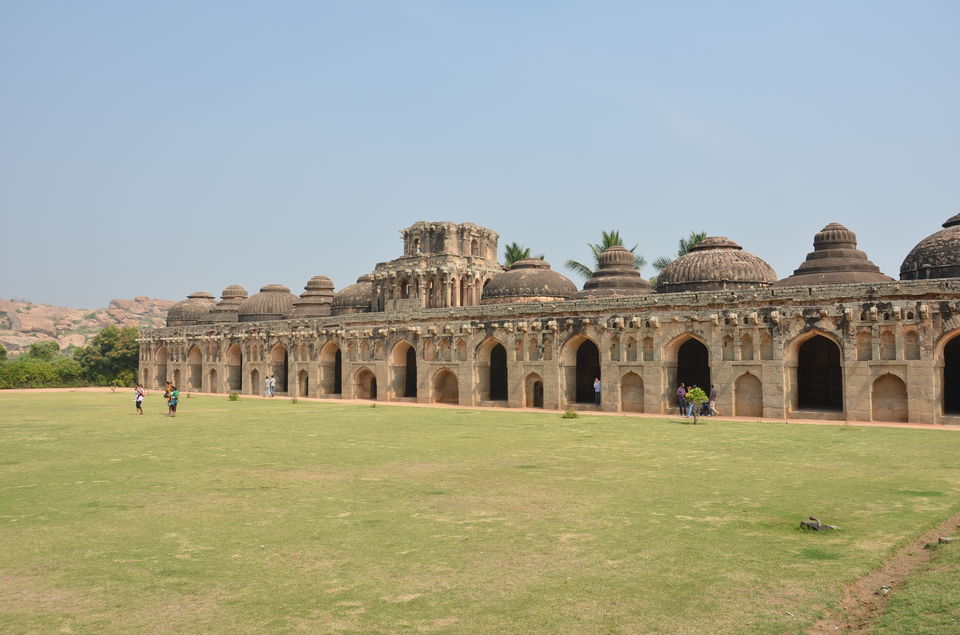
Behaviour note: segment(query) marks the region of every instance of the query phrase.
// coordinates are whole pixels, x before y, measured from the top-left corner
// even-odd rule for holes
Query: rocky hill
[[[99,309],[77,309],[10,300],[0,299],[0,341],[11,356],[28,350],[31,344],[46,341],[57,341],[62,349],[83,346],[106,326],[161,327],[165,325],[166,313],[175,302],[139,296],[133,299],[112,299],[108,307]]]

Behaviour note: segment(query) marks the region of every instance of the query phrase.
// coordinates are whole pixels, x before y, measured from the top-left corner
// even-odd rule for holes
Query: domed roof
[[[173,305],[168,312],[166,322],[166,326],[185,326],[194,325],[205,318],[210,310],[215,304],[214,296],[206,292],[202,292],[198,291],[188,295],[186,299]]]
[[[531,302],[565,300],[573,297],[577,292],[576,286],[567,278],[561,274],[551,270],[549,263],[540,259],[524,259],[514,263],[509,270],[494,277],[483,289],[481,304]]]
[[[331,312],[331,305],[334,295],[334,284],[327,276],[318,275],[311,278],[305,286],[305,290],[293,304],[292,308],[284,317],[288,319],[292,318],[329,316]]]
[[[270,284],[261,288],[259,293],[253,295],[242,302],[238,311],[238,322],[247,322],[279,320],[289,311],[293,304],[297,300],[297,296],[293,295],[288,287],[277,284]]]
[[[742,247],[726,237],[708,237],[691,248],[688,253],[676,259],[660,272],[656,291],[661,292],[705,291],[769,286],[777,280],[776,274],[769,264],[751,253],[744,251]]]
[[[242,303],[248,296],[247,292],[242,286],[236,285],[230,285],[222,291],[221,297],[221,301],[213,307],[203,321],[205,323],[229,323],[238,321],[238,314],[239,308]]]
[[[370,311],[373,286],[371,274],[364,274],[358,278],[356,283],[343,288],[333,296],[331,307],[331,313],[335,315],[350,314]]]
[[[597,269],[585,284],[583,290],[574,296],[580,298],[641,295],[652,292],[651,284],[642,278],[639,271],[634,267],[635,260],[634,254],[623,246],[617,245],[608,248],[599,255]]]
[[[960,213],[950,218],[942,225],[943,229],[923,239],[912,249],[903,262],[900,269],[900,278],[904,280],[956,277],[960,277]]]
[[[774,286],[803,286],[824,284],[889,282],[893,279],[880,272],[879,268],[870,261],[865,253],[857,249],[857,241],[855,233],[838,223],[830,223],[814,236],[814,251],[807,254],[806,259],[792,275],[776,282]]]

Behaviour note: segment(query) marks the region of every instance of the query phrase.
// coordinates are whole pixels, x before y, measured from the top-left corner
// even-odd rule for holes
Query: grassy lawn
[[[769,633],[800,632],[837,602],[844,585],[875,567],[898,546],[960,510],[960,432],[717,422],[692,427],[676,420],[594,416],[565,421],[558,414],[366,406],[202,396],[183,399],[177,419],[164,417],[161,397],[149,395],[142,418],[134,415],[132,394],[122,393],[0,393],[0,626],[4,632],[172,632],[343,631]],[[812,514],[842,530],[823,534],[800,532],[797,523]]]

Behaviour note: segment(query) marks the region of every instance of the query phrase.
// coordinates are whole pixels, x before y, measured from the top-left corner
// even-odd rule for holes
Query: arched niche
[[[378,392],[377,389],[377,380],[375,374],[369,369],[364,367],[358,370],[354,377],[354,397],[357,399],[365,399],[376,400]]]
[[[841,354],[838,344],[824,335],[817,334],[798,344],[796,351],[796,364],[797,409],[843,411],[843,396]]]
[[[909,422],[908,401],[906,386],[901,378],[891,373],[886,373],[876,379],[871,388],[871,402],[872,420],[876,421],[897,422]]]
[[[529,373],[524,381],[525,399],[525,406],[529,408],[544,408],[544,390],[543,381],[539,374],[535,373]]]
[[[436,373],[432,382],[433,394],[433,402],[438,403],[459,404],[459,384],[456,375],[448,369],[444,368]]]
[[[762,383],[760,379],[751,373],[747,372],[738,377],[734,385],[734,413],[736,416],[749,417],[763,417],[763,392]]]
[[[644,385],[641,377],[633,372],[628,372],[621,378],[620,385],[621,410],[627,412],[644,412]]]
[[[392,389],[397,396],[403,398],[417,398],[417,360],[416,349],[408,342],[404,340],[396,344],[392,350],[391,357]]]

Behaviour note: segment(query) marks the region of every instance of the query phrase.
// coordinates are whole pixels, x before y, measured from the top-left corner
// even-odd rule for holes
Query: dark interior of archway
[[[677,383],[684,383],[686,387],[697,386],[709,394],[710,378],[709,353],[707,348],[701,341],[691,338],[682,344],[678,350],[677,363]]]
[[[538,408],[543,408],[543,383],[540,381],[535,381],[533,385],[533,407]]]
[[[595,378],[600,378],[600,360],[598,347],[591,341],[586,339],[578,348],[576,356],[576,403],[594,403],[595,397],[593,382]]]
[[[798,387],[798,408],[842,410],[842,371],[840,363],[840,349],[835,343],[824,337],[818,335],[800,345],[798,353],[797,378]]]
[[[342,394],[342,354],[340,349],[337,349],[334,362],[334,383],[333,394]]]
[[[489,372],[490,400],[508,400],[508,391],[506,350],[501,344],[497,344],[491,351]]]
[[[370,399],[375,400],[377,397],[377,381],[375,376],[370,379]]]
[[[417,368],[416,351],[412,346],[406,350],[406,367],[404,393],[404,397],[417,397]]]
[[[960,414],[960,337],[956,337],[946,344],[944,351],[943,390],[944,398],[944,413]]]
[[[288,360],[288,353],[284,351],[282,362],[273,362],[273,374],[276,381],[276,392],[288,392],[288,380],[287,376]]]

